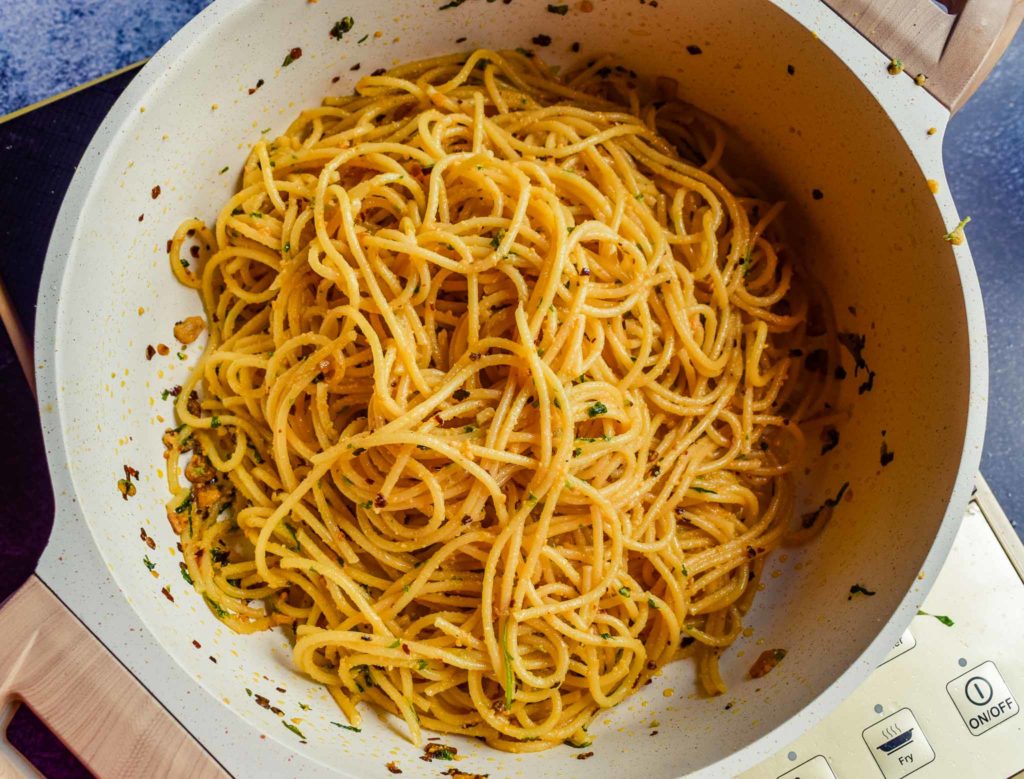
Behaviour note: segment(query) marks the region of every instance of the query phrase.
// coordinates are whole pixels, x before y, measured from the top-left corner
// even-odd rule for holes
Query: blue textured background
[[[0,116],[150,56],[184,24],[212,0],[40,0],[0,0]]]

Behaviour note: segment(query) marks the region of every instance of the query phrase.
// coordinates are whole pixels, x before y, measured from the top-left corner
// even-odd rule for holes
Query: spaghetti
[[[208,344],[175,404],[181,427],[166,433],[170,520],[180,534],[187,573],[219,619],[241,633],[282,626],[293,632],[295,665],[327,688],[354,726],[363,700],[402,717],[418,743],[422,728],[483,738],[499,750],[534,751],[581,740],[594,714],[623,700],[675,657],[694,656],[705,692],[723,692],[717,657],[740,633],[765,557],[781,541],[794,508],[793,467],[805,442],[800,424],[826,407],[836,350],[808,280],[795,265],[775,225],[781,208],[723,170],[724,132],[714,120],[675,98],[672,82],[647,83],[602,59],[562,73],[523,53],[480,51],[417,62],[360,80],[355,93],[303,112],[282,136],[253,146],[239,187],[209,230],[199,219],[182,223],[170,246],[171,267],[179,281],[199,291],[210,328]],[[193,240],[191,265],[180,257]]]

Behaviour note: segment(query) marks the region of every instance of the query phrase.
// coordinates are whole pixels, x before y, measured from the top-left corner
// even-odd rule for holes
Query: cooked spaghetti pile
[[[714,120],[676,98],[670,81],[647,83],[603,60],[560,73],[518,52],[479,51],[413,63],[360,81],[355,93],[303,112],[281,136],[253,146],[237,192],[224,205],[212,230],[196,219],[183,223],[171,245],[171,266],[180,281],[199,290],[210,330],[206,350],[176,402],[181,428],[167,433],[171,518],[180,535],[188,574],[219,618],[241,633],[283,626],[294,631],[294,664],[326,687],[354,725],[364,700],[404,718],[415,741],[422,728],[480,737],[501,750],[532,751],[586,738],[583,731],[598,711],[623,701],[670,660],[692,654],[707,693],[722,692],[717,655],[737,637],[767,553],[780,543],[794,509],[792,471],[804,441],[800,424],[825,408],[836,351],[815,290],[796,265],[775,224],[781,207],[721,168],[725,134]]]

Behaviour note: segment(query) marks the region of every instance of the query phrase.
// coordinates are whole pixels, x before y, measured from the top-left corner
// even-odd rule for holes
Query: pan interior
[[[160,644],[216,698],[261,730],[346,775],[374,775],[387,760],[411,762],[421,753],[405,742],[398,724],[370,713],[361,734],[330,724],[343,720],[325,692],[292,672],[289,645],[281,634],[235,636],[220,625],[179,575],[176,541],[164,516],[161,432],[173,424],[171,405],[160,393],[183,380],[198,350],[146,360],[146,345],[173,344],[172,323],[200,310],[194,294],[172,282],[164,246],[181,220],[194,214],[209,220],[232,190],[247,149],[265,127],[281,131],[301,108],[350,89],[359,74],[413,59],[469,48],[535,48],[534,36],[549,35],[553,43],[538,52],[554,63],[569,62],[571,43],[579,41],[584,56],[611,50],[628,68],[677,78],[683,96],[729,124],[754,177],[786,201],[789,239],[829,290],[841,330],[866,337],[864,355],[875,377],[872,391],[858,393],[865,371],[844,381],[844,402],[854,409],[835,450],[811,464],[800,485],[807,507],[818,505],[847,481],[852,500],[841,503],[826,531],[808,547],[779,550],[766,567],[765,586],[748,618],[751,631],[722,656],[729,693],[713,700],[697,696],[689,664],[674,664],[646,689],[597,721],[588,773],[598,776],[675,776],[711,765],[776,729],[829,688],[875,639],[915,580],[942,521],[961,459],[967,415],[969,349],[963,289],[940,213],[903,138],[861,82],[823,42],[834,21],[823,11],[820,38],[769,2],[602,3],[574,4],[563,18],[543,5],[470,2],[441,11],[442,2],[314,4],[238,1],[213,30],[201,19],[187,29],[184,55],[153,61],[150,86],[112,141],[81,211],[61,290],[56,363],[60,418],[75,491],[90,530],[113,576]],[[502,756],[473,741],[452,740],[476,771],[511,775],[578,776],[580,766],[562,748],[533,756]],[[771,675],[753,681],[746,672],[762,649],[786,648],[787,658]],[[125,502],[116,487],[126,464],[141,471],[137,495]],[[283,728],[276,713],[256,704],[259,693],[300,728],[308,744]],[[339,42],[327,34],[342,15],[352,15],[355,27]],[[863,584],[878,595],[847,600],[852,584]],[[281,63],[294,46],[303,56],[285,68]],[[883,467],[879,457],[883,443],[896,457]],[[153,550],[140,541],[140,528],[156,542]],[[648,736],[656,719],[661,736]],[[142,559],[155,563],[156,579]]]

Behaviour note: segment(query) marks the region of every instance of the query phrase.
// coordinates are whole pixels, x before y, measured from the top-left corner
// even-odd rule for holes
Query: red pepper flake
[[[294,47],[289,52],[283,61],[282,67],[287,67],[302,56],[302,49],[299,47]]]
[[[594,751],[589,751],[575,755],[576,760],[584,760],[588,759],[594,755]]]
[[[457,38],[455,41],[456,44],[460,44],[466,41],[468,37],[464,36]]]
[[[340,76],[336,76],[332,78],[332,83],[336,83],[340,80]]]
[[[392,761],[385,764],[386,769],[393,774],[399,774],[403,773],[401,769],[398,766],[396,761]]]
[[[169,348],[166,344],[159,343],[156,348],[157,353],[161,356],[167,356],[169,353]]]
[[[212,655],[208,658],[212,663],[216,664],[218,663],[217,659],[213,656]]]
[[[158,185],[153,187],[151,191],[151,196],[153,200],[159,197],[161,193],[161,187]]]
[[[693,44],[691,44],[686,47],[686,50],[689,54],[694,56],[702,54],[703,52],[700,46]]]
[[[773,649],[762,652],[750,669],[749,674],[751,678],[760,678],[766,675],[771,671],[783,660],[787,653],[786,649]]]
[[[372,76],[380,76],[385,74],[387,69],[383,68],[378,68],[371,73]]]
[[[552,41],[551,37],[545,34],[540,34],[532,37],[532,41],[536,46],[546,47],[550,45]]]
[[[573,53],[578,53],[581,49],[581,45],[579,41],[577,41],[572,43],[570,48]]]
[[[144,528],[140,528],[140,539],[151,549],[155,549],[156,545],[155,540],[150,537]]]
[[[166,251],[168,254],[171,252],[172,246],[172,240],[168,239],[166,243]]]
[[[141,222],[144,220],[144,214],[140,214],[138,218],[138,221]]]
[[[156,353],[155,348],[151,345],[147,345],[145,352],[147,361],[150,361]]]
[[[192,642],[193,646],[197,649],[201,649],[201,643],[197,640],[193,639]]]
[[[190,255],[196,260],[199,256],[200,251],[198,245],[193,245],[190,249]]]
[[[174,598],[171,594],[169,584],[161,589],[161,593],[171,602],[174,603]]]
[[[357,63],[350,67],[351,72],[352,71],[358,71],[361,67],[361,63]]]
[[[263,79],[259,79],[254,87],[248,89],[248,94],[251,95],[255,93],[258,89],[262,87],[264,83],[265,83]]]

